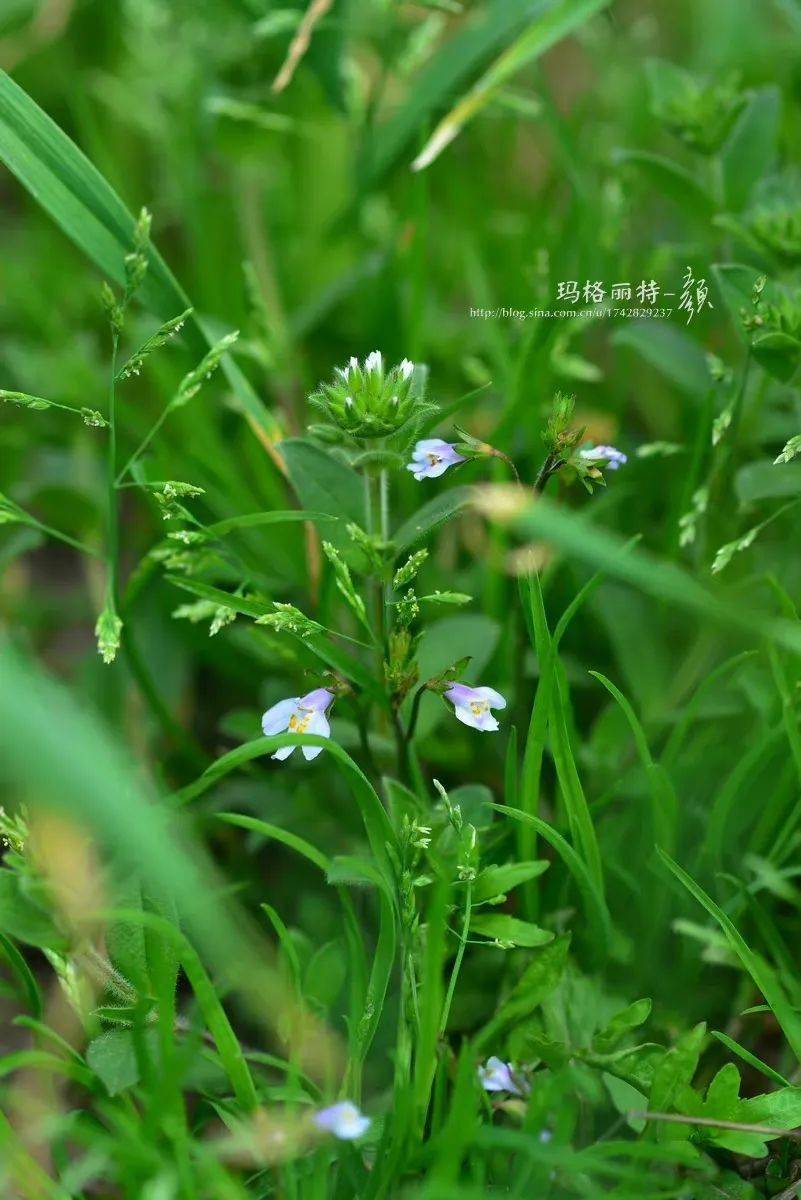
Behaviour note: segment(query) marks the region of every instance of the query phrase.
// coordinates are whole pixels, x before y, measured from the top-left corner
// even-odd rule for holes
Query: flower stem
[[[468,939],[472,907],[472,881],[467,880],[466,889],[464,919],[459,944],[454,962],[444,1003],[439,1028],[439,1037],[444,1036],[448,1021],[450,1010]]]
[[[116,467],[117,451],[116,406],[116,369],[119,335],[115,327],[112,331],[112,347],[109,392],[108,415],[109,426],[107,476],[107,536],[106,547],[107,569],[107,593],[108,603],[115,613],[118,611],[119,588],[118,584],[119,544],[118,512],[116,491],[117,475]]]

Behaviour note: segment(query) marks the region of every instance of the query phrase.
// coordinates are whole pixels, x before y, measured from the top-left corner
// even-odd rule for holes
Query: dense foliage
[[[801,498],[801,205],[798,0],[429,0],[337,0],[277,8],[265,0],[9,0],[0,16],[3,247],[0,374],[0,1179],[5,1195],[40,1200],[325,1200],[501,1196],[791,1200],[801,1185],[801,976],[794,947],[799,933],[801,565],[795,535]]]

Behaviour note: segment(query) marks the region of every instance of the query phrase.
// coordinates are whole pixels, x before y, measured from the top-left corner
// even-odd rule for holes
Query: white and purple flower
[[[454,445],[443,440],[436,439],[424,439],[417,442],[412,453],[412,461],[407,465],[407,469],[413,472],[416,480],[420,481],[425,478],[436,478],[442,475],[449,467],[464,462],[465,458],[457,452]]]
[[[483,732],[493,732],[498,730],[499,724],[496,718],[491,714],[491,709],[506,709],[506,699],[492,688],[481,686],[475,688],[455,682],[443,695],[453,704],[456,717],[463,723]]]
[[[287,698],[274,705],[262,715],[262,729],[265,736],[271,736],[286,732],[300,734],[316,734],[326,738],[330,737],[330,728],[326,713],[335,697],[334,693],[325,688],[317,688],[302,697]],[[303,757],[310,762],[322,752],[322,747],[314,746],[302,746]],[[297,747],[291,746],[279,748],[272,757],[281,761],[287,759]]]
[[[371,1119],[363,1114],[352,1101],[342,1101],[316,1112],[313,1117],[314,1124],[320,1129],[342,1140],[352,1141],[362,1137],[371,1125]]]
[[[527,1096],[530,1092],[530,1085],[514,1069],[511,1063],[504,1062],[496,1056],[490,1056],[486,1063],[478,1066],[478,1078],[484,1090],[490,1093],[506,1092],[521,1097]]]
[[[627,455],[611,445],[602,445],[600,446],[582,448],[579,452],[580,458],[586,462],[601,463],[609,470],[616,470],[627,462]]]

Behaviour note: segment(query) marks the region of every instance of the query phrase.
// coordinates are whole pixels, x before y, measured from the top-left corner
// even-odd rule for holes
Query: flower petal
[[[334,693],[325,688],[318,688],[311,691],[301,698],[298,703],[303,709],[310,709],[316,712],[325,712],[334,700]]]
[[[265,712],[262,717],[262,730],[265,736],[271,736],[283,732],[287,729],[290,718],[300,702],[298,697],[281,700]]]
[[[476,689],[479,695],[487,700],[492,708],[505,709],[507,705],[507,701],[500,693],[489,687],[483,686]]]
[[[454,706],[454,712],[457,719],[462,723],[473,728],[480,729],[481,727],[478,722],[478,720],[473,712],[468,706],[458,704]]]
[[[296,748],[295,746],[286,746],[277,750],[271,757],[276,760],[283,761],[287,759],[292,754]]]
[[[349,1101],[342,1101],[319,1111],[314,1115],[313,1119],[318,1128],[331,1133],[342,1140],[354,1140],[362,1136],[370,1126],[371,1120],[359,1111],[356,1105]]]
[[[327,718],[323,711],[316,711],[310,721],[306,732],[310,734],[316,734],[326,738],[330,737],[330,726]],[[313,761],[322,751],[323,747],[309,746],[301,747],[304,758],[308,761]]]

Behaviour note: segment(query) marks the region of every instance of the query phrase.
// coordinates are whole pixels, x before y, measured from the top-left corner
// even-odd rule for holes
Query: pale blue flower
[[[627,455],[614,447],[607,445],[582,448],[579,452],[580,457],[585,461],[592,462],[603,462],[608,470],[616,470],[627,462]]]
[[[342,1101],[314,1113],[313,1120],[318,1128],[333,1135],[341,1140],[353,1141],[363,1136],[371,1125],[371,1119],[360,1112],[357,1106],[350,1101]]]
[[[496,1056],[492,1056],[487,1059],[486,1064],[479,1065],[478,1070],[479,1080],[484,1090],[490,1093],[505,1092],[518,1096],[523,1097],[529,1094],[530,1088],[526,1081],[515,1072],[511,1063],[504,1062]]]
[[[498,730],[499,724],[496,718],[491,714],[491,709],[505,709],[507,700],[499,693],[488,687],[480,686],[475,688],[455,682],[443,695],[453,704],[456,717],[463,723],[483,732],[493,732]]]
[[[265,736],[271,736],[286,732],[301,734],[316,734],[326,738],[330,737],[330,728],[326,713],[334,699],[334,693],[324,688],[318,688],[301,697],[286,698],[274,705],[262,715],[262,729]],[[303,746],[302,752],[305,759],[310,761],[316,758],[322,751],[322,747],[312,746]],[[286,759],[296,750],[295,746],[287,746],[277,750],[272,757],[281,761]]]
[[[412,461],[407,465],[407,469],[413,472],[416,480],[420,481],[425,478],[436,478],[440,476],[451,466],[456,465],[465,461],[464,457],[457,452],[454,445],[439,439],[424,439],[417,442],[412,453]]]

